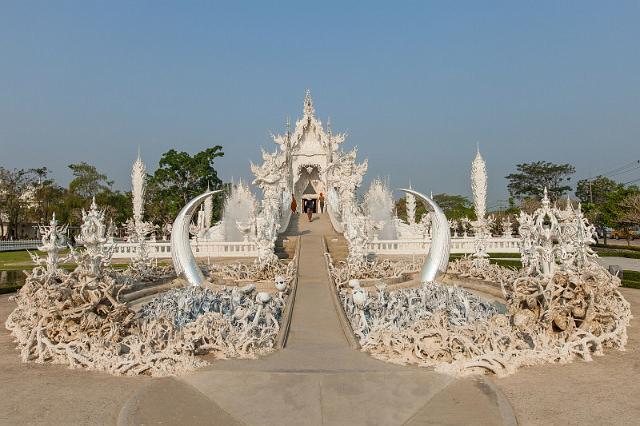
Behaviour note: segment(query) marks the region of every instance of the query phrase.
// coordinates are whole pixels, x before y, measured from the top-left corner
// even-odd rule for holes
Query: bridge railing
[[[193,252],[196,257],[257,257],[258,251],[255,242],[228,242],[206,241],[199,241],[191,240],[191,247]],[[135,243],[121,242],[114,243],[113,259],[125,259],[135,257],[139,249],[139,244]],[[171,258],[171,245],[169,241],[161,241],[157,242],[147,242],[147,249],[149,257],[154,258]]]
[[[431,239],[417,239],[413,240],[375,240],[367,243],[367,249],[370,254],[391,255],[422,254],[426,254],[431,244]],[[492,237],[485,240],[485,245],[487,253],[519,253],[519,239],[514,237]],[[475,240],[472,238],[452,238],[450,253],[470,254],[475,252]]]
[[[14,240],[0,241],[0,252],[3,251],[32,250],[36,250],[42,243],[42,240],[33,239],[31,240]]]

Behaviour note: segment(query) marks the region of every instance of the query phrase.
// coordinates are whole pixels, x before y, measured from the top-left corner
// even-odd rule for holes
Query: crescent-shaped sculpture
[[[434,214],[434,218],[432,228],[432,239],[431,246],[426,258],[420,274],[420,278],[421,282],[434,282],[437,278],[446,273],[449,261],[450,247],[450,234],[448,221],[443,211],[434,200],[420,193],[410,189],[400,189],[400,190],[413,195],[424,201],[432,210]]]
[[[186,280],[193,286],[200,286],[205,282],[205,278],[201,270],[197,265],[196,260],[191,248],[189,236],[189,229],[193,214],[201,203],[208,197],[216,194],[222,192],[222,190],[208,191],[195,197],[186,204],[178,214],[173,224],[171,235],[171,252],[175,271],[178,276],[183,275]]]

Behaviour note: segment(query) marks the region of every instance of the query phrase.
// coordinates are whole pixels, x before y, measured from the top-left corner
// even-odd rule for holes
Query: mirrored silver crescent
[[[424,201],[429,208],[433,211],[434,216],[432,224],[432,237],[431,246],[429,250],[420,274],[420,278],[421,282],[433,282],[447,271],[450,249],[450,234],[448,221],[443,211],[434,200],[425,195],[410,189],[400,189],[400,190],[413,195]]]
[[[186,204],[178,214],[173,224],[171,235],[171,251],[174,268],[178,276],[183,275],[186,280],[193,286],[200,286],[205,282],[205,278],[201,270],[197,265],[196,260],[191,248],[189,234],[189,229],[193,214],[201,203],[208,197],[216,194],[222,192],[222,190],[208,191],[195,197]]]

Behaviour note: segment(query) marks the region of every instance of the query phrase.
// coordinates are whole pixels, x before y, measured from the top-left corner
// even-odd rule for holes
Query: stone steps
[[[297,237],[282,235],[276,241],[274,251],[276,255],[280,259],[292,259],[295,255],[296,245],[297,241]]]
[[[328,235],[325,238],[327,246],[327,249],[334,261],[343,261],[347,259],[348,253],[348,245],[346,240],[343,236],[338,234]]]

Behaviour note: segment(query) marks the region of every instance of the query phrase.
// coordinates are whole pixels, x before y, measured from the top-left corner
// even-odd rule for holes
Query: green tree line
[[[603,175],[592,179],[582,179],[577,182],[575,191],[572,195],[571,179],[576,167],[570,164],[559,164],[543,161],[536,162],[517,164],[516,170],[505,177],[510,198],[508,208],[488,212],[496,217],[496,228],[499,228],[500,218],[509,215],[516,216],[521,209],[529,213],[538,208],[545,188],[551,201],[556,203],[568,196],[580,202],[585,215],[600,231],[606,242],[607,234],[605,228],[619,229],[627,238],[633,235],[631,229],[640,225],[640,191],[638,187],[617,182]],[[475,218],[471,200],[463,195],[437,194],[432,197],[441,207],[449,219]],[[406,199],[402,198],[396,201],[396,208],[399,218],[406,220]],[[418,201],[416,216],[417,222],[427,211],[426,207]]]
[[[116,225],[124,224],[132,215],[131,191],[114,190],[112,180],[93,165],[83,162],[68,165],[73,177],[67,187],[63,187],[51,177],[50,170],[45,167],[30,169],[8,169],[0,166],[0,235],[6,235],[11,238],[20,238],[19,225],[26,223],[46,223],[50,221],[54,213],[59,221],[74,226],[80,226],[82,209],[88,209],[93,198],[99,206]],[[147,193],[145,201],[145,214],[147,220],[159,225],[171,222],[185,203],[208,188],[217,189],[225,187],[214,167],[216,159],[224,155],[221,146],[217,145],[192,155],[172,149],[163,154],[155,171],[147,176]],[[223,201],[218,197],[214,201],[214,219],[219,218]]]

